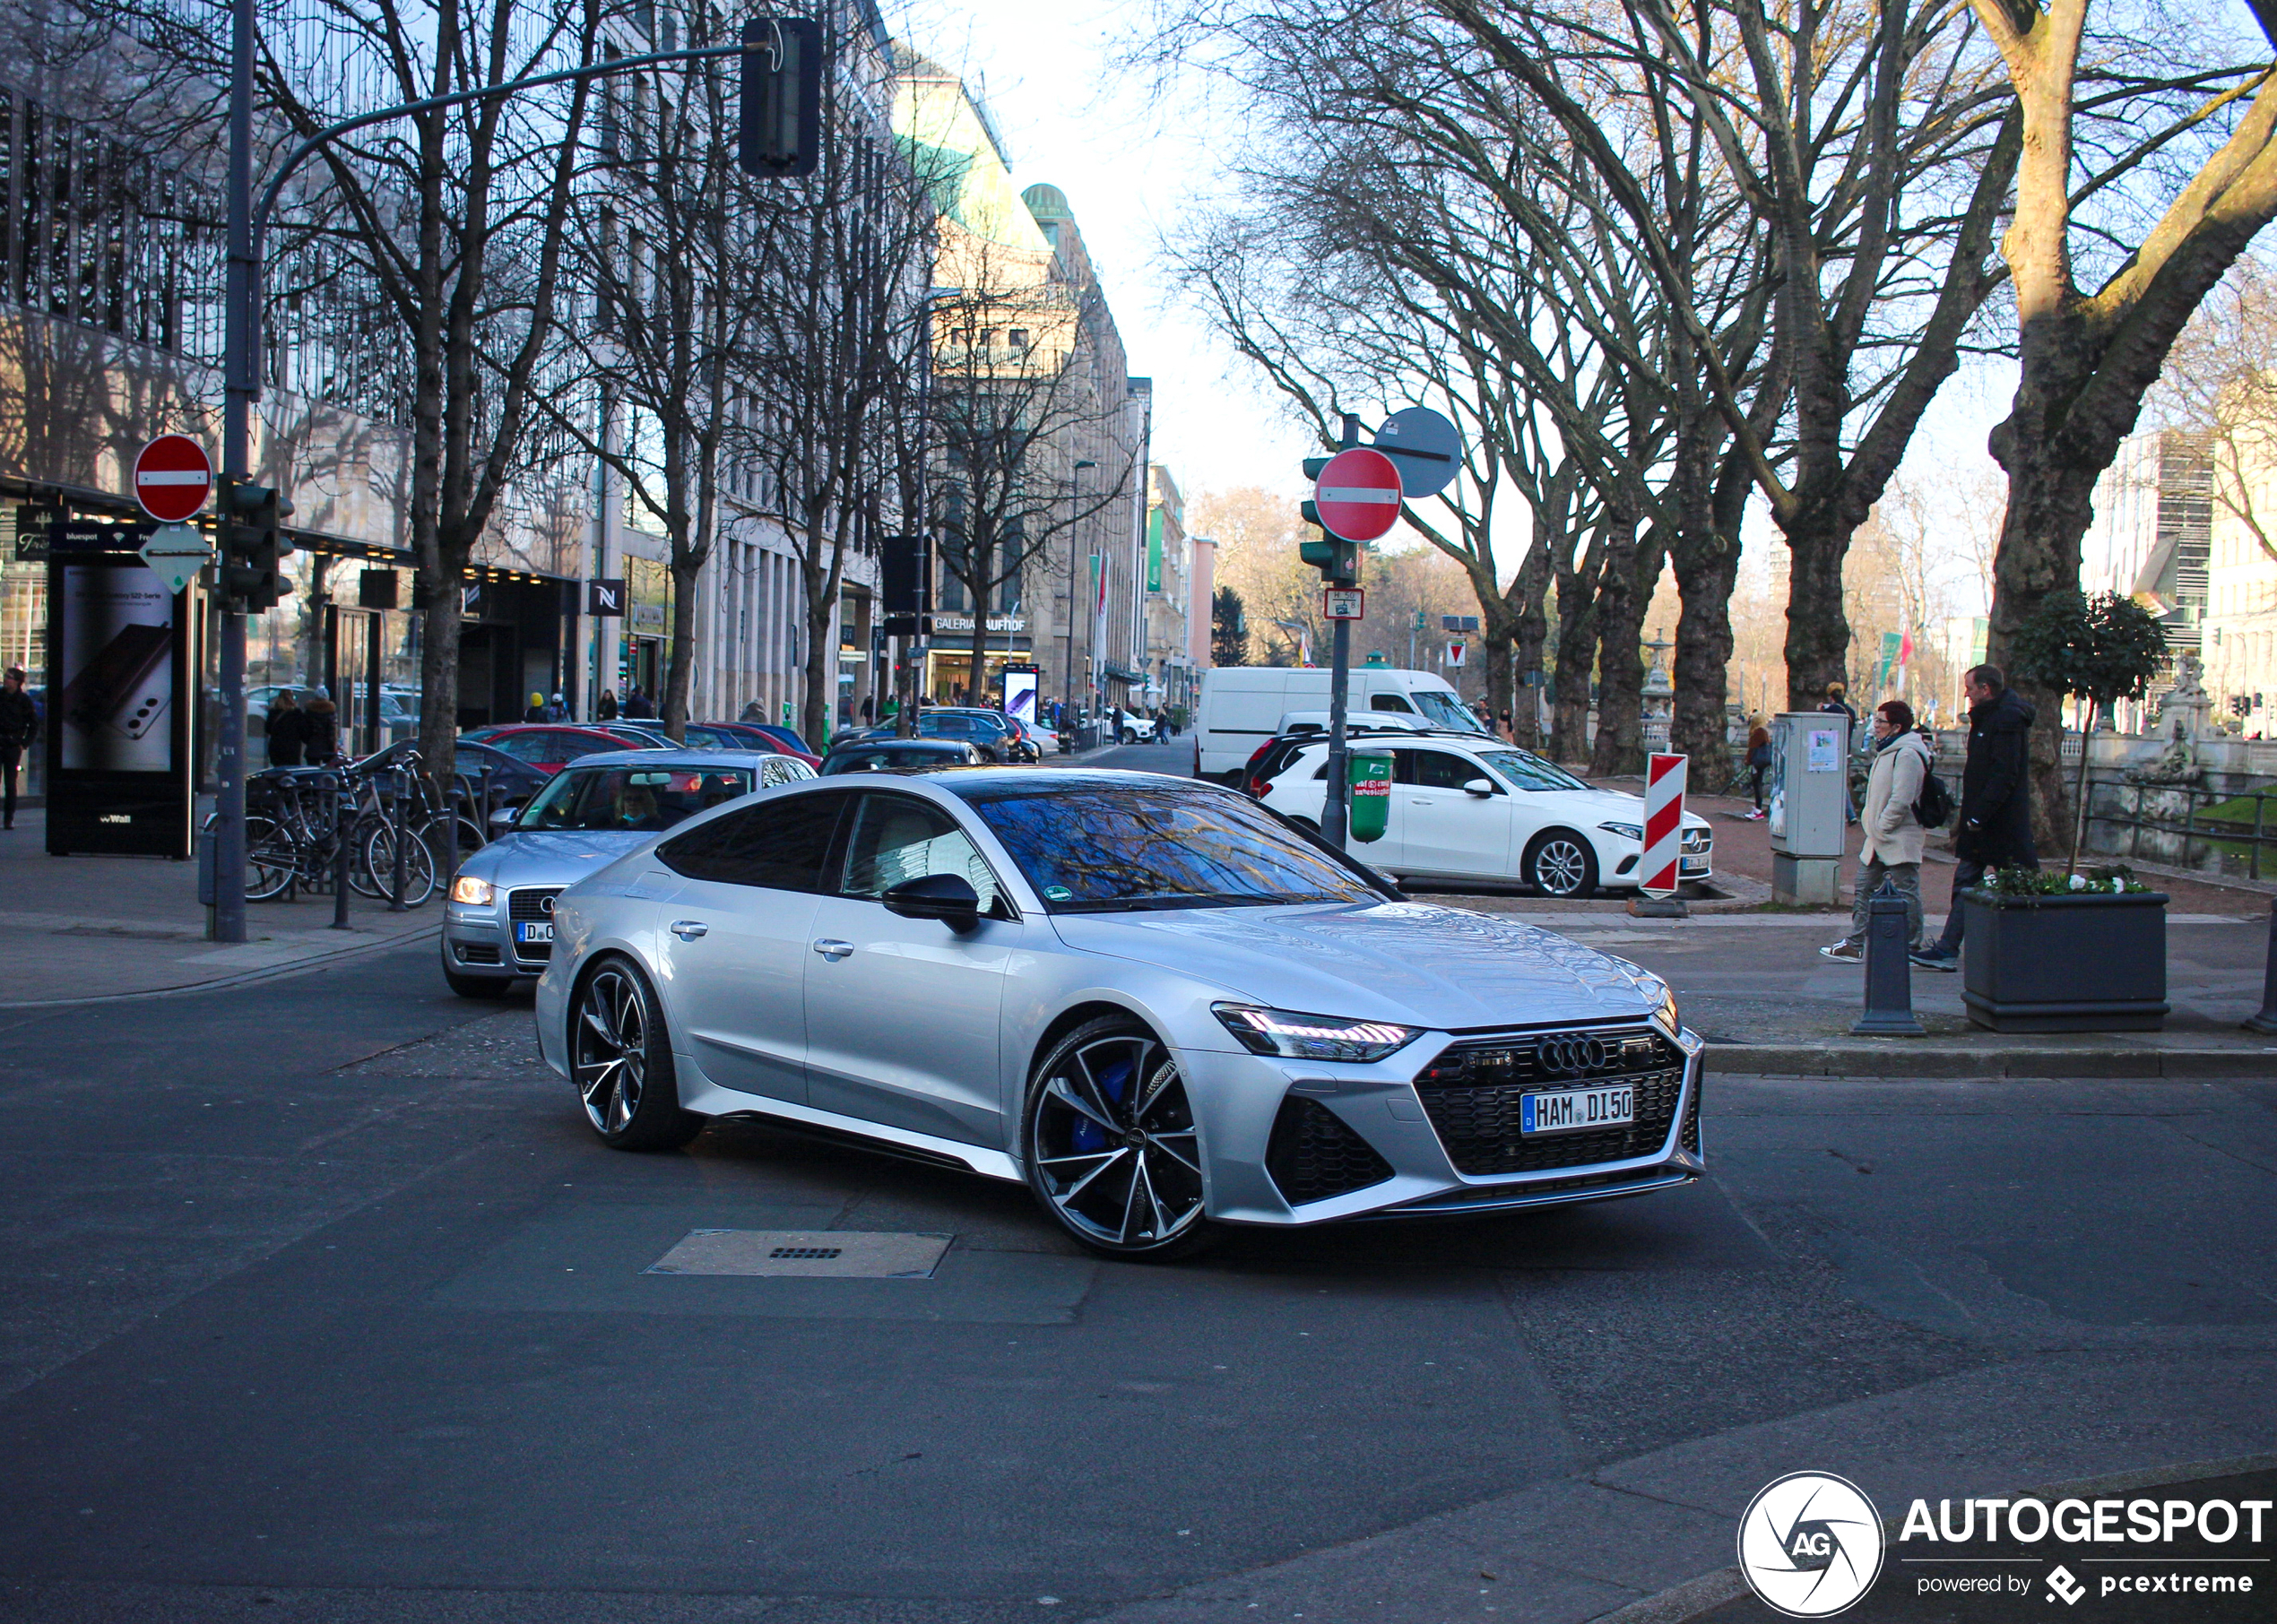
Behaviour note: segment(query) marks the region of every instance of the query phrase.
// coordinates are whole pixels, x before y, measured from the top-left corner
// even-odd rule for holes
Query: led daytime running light
[[[1416,1037],[1417,1029],[1386,1022],[1355,1021],[1222,1002],[1212,1010],[1233,1034],[1253,1052],[1291,1058],[1366,1062],[1383,1058]]]
[[[1329,1025],[1310,1024],[1306,1017],[1294,1017],[1258,1009],[1243,1009],[1237,1014],[1261,1034],[1308,1041],[1345,1042],[1361,1044],[1398,1044],[1411,1035],[1401,1026],[1364,1022]]]

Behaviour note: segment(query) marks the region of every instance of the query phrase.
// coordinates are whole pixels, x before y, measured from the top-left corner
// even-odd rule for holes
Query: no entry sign
[[[1340,452],[1328,462],[1316,480],[1315,501],[1322,527],[1339,538],[1355,542],[1374,541],[1385,535],[1398,522],[1402,497],[1401,476],[1391,460],[1374,449],[1355,447]]]
[[[137,455],[133,471],[134,493],[143,510],[162,523],[177,523],[187,520],[203,507],[212,486],[212,466],[203,445],[186,436],[169,433],[148,443]]]

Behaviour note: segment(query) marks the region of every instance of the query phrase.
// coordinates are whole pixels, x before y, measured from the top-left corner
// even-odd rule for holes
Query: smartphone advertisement
[[[1035,668],[1008,667],[1004,672],[1005,693],[1004,708],[1007,714],[1032,726],[1036,722],[1038,673]]]
[[[190,732],[194,677],[185,619],[191,597],[177,595],[134,554],[89,550],[49,557],[48,850],[54,853],[108,853],[186,857],[191,852]]]

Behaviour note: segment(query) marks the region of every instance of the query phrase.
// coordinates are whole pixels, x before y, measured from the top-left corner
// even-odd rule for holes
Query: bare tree
[[[2023,145],[2013,219],[2001,246],[2014,285],[2021,374],[2012,411],[1988,442],[2009,479],[2008,502],[1996,563],[1989,651],[1996,664],[2046,595],[2075,588],[2095,480],[2116,457],[2170,350],[2200,305],[2277,210],[2277,67],[2267,58],[2277,15],[2255,6],[2264,33],[2242,67],[2218,59],[2228,42],[2213,29],[2199,30],[2207,61],[2198,66],[2136,68],[2119,47],[2089,41],[2090,0],[1970,0],[1973,11],[2003,58],[2021,110]],[[2031,732],[2036,830],[2054,847],[2072,826],[2056,728]],[[2092,176],[2082,173],[2098,153],[2093,122],[2113,103],[2132,115],[2124,143]],[[2088,292],[2076,274],[2081,258],[2104,267],[2100,286]],[[2022,681],[2022,691],[2053,714],[2064,696]]]

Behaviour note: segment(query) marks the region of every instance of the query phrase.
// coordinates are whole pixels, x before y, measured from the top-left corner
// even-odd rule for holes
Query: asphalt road
[[[536,1066],[526,1001],[498,1009],[444,994],[426,950],[401,948],[356,964],[232,990],[8,1018],[0,1034],[0,1619],[30,1620],[767,1620],[809,1624],[1078,1617],[1325,1548],[1644,1452],[1968,1373],[2082,1358],[2172,1396],[2182,1373],[2266,1361],[2277,1340],[2277,1084],[1719,1084],[1709,1097],[1712,1182],[1635,1202],[1473,1222],[1247,1235],[1198,1266],[1113,1266],[1074,1254],[1018,1189],[737,1127],[714,1127],[682,1154],[627,1156],[592,1141],[566,1088]],[[688,1231],[718,1227],[946,1233],[957,1238],[932,1281],[692,1280],[642,1272]]]

